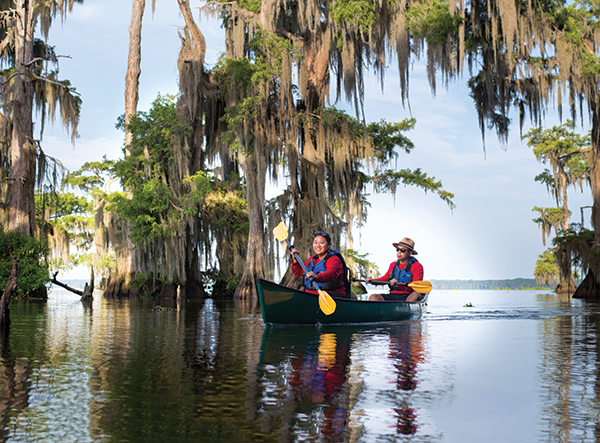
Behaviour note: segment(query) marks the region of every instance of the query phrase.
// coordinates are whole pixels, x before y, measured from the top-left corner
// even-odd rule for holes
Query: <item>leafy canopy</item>
[[[49,250],[46,242],[35,239],[37,238],[26,236],[21,230],[6,231],[0,225],[0,291],[4,290],[10,276],[13,264],[13,257],[19,258],[18,275],[18,287],[17,296],[25,296],[31,294],[43,286],[46,286],[49,281],[48,265],[46,264],[45,259],[49,254]]]

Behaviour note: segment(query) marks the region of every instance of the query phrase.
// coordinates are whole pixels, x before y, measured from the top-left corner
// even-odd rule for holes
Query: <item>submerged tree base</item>
[[[104,296],[108,298],[136,298],[141,297],[164,298],[169,298],[174,299],[178,298],[189,299],[206,299],[206,293],[202,282],[194,279],[190,280],[183,284],[171,283],[162,283],[158,282],[152,285],[146,284],[139,286],[127,285],[123,279],[117,280],[118,279],[110,280],[104,285]]]
[[[571,279],[560,279],[563,280],[559,282],[556,287],[555,292],[558,294],[573,294],[577,291],[577,286],[574,281],[572,277],[569,278]]]
[[[590,270],[585,278],[581,283],[571,298],[590,299],[596,299],[600,298],[600,287],[594,274]]]

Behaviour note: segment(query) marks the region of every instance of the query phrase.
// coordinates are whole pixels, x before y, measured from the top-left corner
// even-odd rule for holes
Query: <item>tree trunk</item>
[[[556,293],[561,294],[574,294],[577,288],[577,287],[572,276],[572,274],[568,275],[562,275],[562,273],[559,273],[559,280],[555,290]]]
[[[233,298],[237,300],[250,299],[258,300],[258,297],[255,283],[255,278],[265,278],[264,259],[264,216],[265,210],[264,206],[265,194],[266,166],[264,160],[261,156],[261,151],[254,149],[250,156],[246,157],[245,172],[245,177],[251,177],[247,182],[247,187],[246,191],[248,208],[249,222],[249,234],[246,258],[244,270],[239,284]]]
[[[13,259],[13,264],[10,276],[5,289],[0,300],[0,331],[8,331],[10,324],[10,312],[9,305],[12,294],[17,291],[18,285],[18,277],[17,275],[19,259],[15,256]]]
[[[12,94],[10,105],[12,109],[12,131],[10,149],[10,188],[6,208],[6,230],[20,229],[28,236],[33,236],[35,223],[35,209],[34,198],[35,176],[36,152],[33,140],[33,124],[32,120],[33,104],[33,87],[30,81],[30,74],[25,64],[33,59],[33,35],[34,31],[32,11],[28,1],[21,0],[16,2],[16,11],[20,19],[16,21],[15,38],[15,74],[11,88]]]
[[[592,221],[594,232],[594,246],[600,246],[600,112],[596,111],[592,111],[591,151],[589,155],[590,173],[590,177],[593,201],[592,212]]]
[[[81,300],[84,304],[87,303],[91,303],[93,299],[94,283],[94,270],[92,266],[91,271],[90,280],[89,284],[86,282],[83,293],[82,292]]]
[[[600,285],[592,271],[589,271],[585,278],[576,290],[572,297],[572,298],[589,299],[596,299],[600,298]]]
[[[560,182],[560,189],[562,192],[561,201],[562,199],[562,208],[560,225],[562,230],[566,232],[569,227],[569,212],[568,205],[567,182],[567,176],[563,166],[560,166],[559,176]],[[559,277],[555,292],[559,294],[573,294],[577,287],[575,284],[570,266],[568,272],[564,273],[562,267],[559,267]]]
[[[129,30],[129,48],[125,90],[125,123],[129,123],[131,118],[136,115],[139,98],[139,79],[141,72],[141,38],[142,22],[145,5],[145,0],[132,0],[132,15]],[[121,297],[130,295],[129,283],[136,273],[136,250],[130,239],[130,235],[126,235],[119,238],[118,245],[112,244],[116,257],[116,268],[110,271],[104,294],[109,297],[116,296]],[[129,156],[130,152],[129,146],[132,140],[132,133],[125,128],[125,155]],[[123,219],[121,223],[123,232],[129,232],[129,228]]]
[[[139,79],[141,72],[141,38],[142,22],[145,5],[145,0],[132,0],[132,14],[131,23],[129,29],[129,48],[125,90],[125,122],[129,123],[132,116],[135,116],[139,99]],[[125,145],[126,155],[130,155],[128,146],[130,145],[132,136],[130,132],[125,130]]]
[[[600,245],[600,98],[597,90],[587,99],[590,101],[590,108],[592,116],[591,145],[591,150],[589,154],[588,160],[590,167],[590,181],[593,200],[592,213],[592,222],[594,233],[594,240],[592,248],[597,249]],[[595,272],[596,281],[596,285],[600,285],[600,269],[596,269],[586,275],[586,279]],[[596,290],[597,286],[592,289]]]

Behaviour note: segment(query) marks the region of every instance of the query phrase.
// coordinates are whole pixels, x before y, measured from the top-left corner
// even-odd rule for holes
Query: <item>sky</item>
[[[537,215],[531,211],[534,206],[555,206],[544,186],[533,180],[546,167],[538,162],[526,142],[521,140],[516,116],[506,145],[499,144],[495,133],[486,132],[485,151],[473,101],[469,96],[465,77],[449,84],[447,90],[439,86],[434,97],[427,82],[424,63],[415,63],[410,74],[410,107],[402,107],[397,71],[391,65],[386,74],[384,90],[374,77],[367,77],[365,84],[365,116],[367,121],[399,121],[413,116],[417,121],[415,129],[406,133],[416,146],[410,154],[400,154],[396,165],[398,169],[419,168],[441,181],[445,190],[454,193],[456,207],[453,211],[438,196],[413,187],[399,187],[395,198],[388,194],[370,196],[371,207],[366,224],[356,236],[353,247],[377,264],[382,274],[396,257],[392,244],[407,236],[414,240],[418,258],[425,268],[425,279],[497,279],[532,278],[536,259],[546,248],[542,243],[541,232],[532,220]],[[58,158],[69,170],[77,170],[85,161],[121,158],[124,136],[115,126],[118,116],[124,113],[124,94],[131,11],[131,2],[124,0],[86,0],[83,5],[76,4],[62,24],[58,20],[50,30],[49,41],[58,55],[69,56],[59,59],[60,79],[69,79],[83,99],[78,136],[75,146],[59,123],[46,127],[41,147],[46,154]],[[178,94],[176,62],[180,46],[178,34],[184,23],[176,2],[157,0],[154,16],[148,0],[142,30],[142,60],[138,110],[148,110],[157,94]],[[200,27],[207,41],[206,66],[212,67],[220,53],[224,51],[224,33],[217,20],[201,17]],[[592,205],[590,190],[585,187],[583,193],[572,188],[569,193],[569,205],[573,213],[571,221],[581,223],[580,207]],[[549,128],[560,123],[557,110],[550,108],[543,127]],[[64,278],[87,278],[88,270],[77,270],[66,274]],[[198,8],[203,2],[192,0],[194,17],[198,21]],[[590,210],[585,208],[583,223],[590,227]],[[578,128],[583,134],[590,128]],[[339,107],[349,109],[342,102]]]

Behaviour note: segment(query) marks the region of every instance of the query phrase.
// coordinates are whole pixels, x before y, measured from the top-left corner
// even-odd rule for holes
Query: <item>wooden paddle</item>
[[[424,294],[428,293],[432,290],[432,286],[431,282],[427,281],[413,281],[407,285],[417,292]],[[388,281],[378,281],[372,280],[369,282],[367,282],[363,279],[353,279],[353,281],[360,282],[364,282],[369,284],[378,285],[388,285],[391,283]]]
[[[319,306],[325,315],[331,315],[336,310],[336,304],[332,297],[326,292],[320,289],[314,281],[315,280],[309,279],[313,287],[319,293]],[[282,221],[278,226],[273,229],[273,233],[277,239],[282,242],[286,242],[291,252],[293,248],[288,239],[288,232],[285,225]],[[307,270],[303,262],[296,252],[295,254],[295,258],[302,267],[306,275]]]

